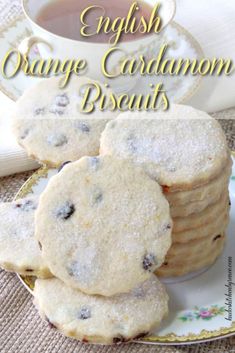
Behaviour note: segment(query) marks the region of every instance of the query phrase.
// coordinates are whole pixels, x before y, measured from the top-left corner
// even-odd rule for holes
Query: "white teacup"
[[[36,23],[36,19],[41,9],[49,3],[56,0],[22,0],[22,4],[24,12],[30,23],[34,35],[23,40],[19,48],[22,52],[27,53],[32,45],[36,43],[39,49],[40,54],[43,59],[53,58],[62,60],[71,59],[83,59],[87,61],[87,67],[86,76],[99,81],[108,83],[117,91],[127,91],[134,87],[136,83],[136,77],[127,78],[122,76],[114,79],[107,79],[102,72],[101,62],[104,55],[112,45],[108,43],[94,43],[74,40],[57,35],[48,31]],[[135,40],[126,41],[117,45],[124,51],[126,57],[135,57],[145,53],[147,47],[154,43],[154,47],[157,51],[160,45],[160,34],[150,34]],[[175,0],[143,0],[152,7],[158,3],[162,4],[159,12],[162,22],[163,27],[170,23],[175,14]],[[116,70],[123,58],[123,53],[119,52],[109,58],[109,68]]]

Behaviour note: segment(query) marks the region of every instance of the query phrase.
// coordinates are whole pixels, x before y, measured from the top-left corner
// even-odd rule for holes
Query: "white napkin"
[[[0,177],[17,173],[21,172],[35,169],[39,167],[38,163],[28,158],[26,153],[23,149],[18,146],[16,141],[11,131],[11,122],[9,113],[12,108],[13,102],[1,93],[0,96]]]
[[[177,9],[176,16],[174,20],[184,27],[197,39],[203,50],[206,57],[210,58],[217,57],[231,58],[235,62],[235,0],[180,0],[176,0]],[[199,109],[209,112],[213,112],[229,108],[235,106],[235,73],[231,76],[227,77],[223,76],[219,77],[204,77],[202,85],[196,94],[187,104],[191,105]]]

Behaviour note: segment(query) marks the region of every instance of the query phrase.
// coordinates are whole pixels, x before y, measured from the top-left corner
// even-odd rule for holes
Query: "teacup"
[[[41,56],[44,60],[50,58],[63,60],[70,59],[83,59],[87,61],[87,66],[86,75],[92,79],[110,84],[115,91],[127,91],[134,87],[136,83],[137,77],[129,77],[128,79],[124,76],[120,76],[114,79],[108,79],[103,75],[101,63],[104,56],[112,45],[108,43],[88,42],[84,41],[74,40],[60,36],[48,31],[36,23],[37,16],[44,6],[55,0],[22,0],[22,4],[25,15],[29,21],[33,32],[33,36],[24,39],[19,48],[24,54],[28,53],[33,44],[37,44]],[[118,48],[123,50],[109,58],[109,66],[113,72],[117,69],[124,57],[136,57],[147,52],[148,47],[154,44],[154,50],[158,50],[160,46],[160,34],[152,33],[139,38],[118,43]],[[159,2],[161,6],[159,13],[162,21],[162,28],[171,22],[175,14],[175,0],[144,0],[147,5],[153,7]]]

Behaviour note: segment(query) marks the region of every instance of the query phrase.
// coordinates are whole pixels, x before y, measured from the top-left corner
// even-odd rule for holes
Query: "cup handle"
[[[51,51],[53,51],[53,48],[51,44],[47,42],[43,39],[39,37],[35,36],[31,36],[24,39],[23,40],[18,47],[19,52],[23,55],[29,56],[30,51],[35,44],[43,44],[47,46],[50,50]]]

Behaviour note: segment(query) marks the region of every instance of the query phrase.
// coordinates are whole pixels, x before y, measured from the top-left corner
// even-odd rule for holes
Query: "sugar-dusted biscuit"
[[[150,279],[128,293],[116,295],[111,297],[91,296],[66,286],[63,282],[57,279],[37,280],[34,288],[35,303],[43,317],[45,317],[51,327],[58,330],[65,335],[88,343],[111,344],[116,344],[129,341],[135,338],[139,338],[148,334],[151,330],[156,328],[161,322],[168,312],[168,296],[163,286],[153,274]]]
[[[76,162],[67,165],[55,176],[50,180],[48,186],[41,196],[38,209],[36,213],[36,237],[42,247],[42,254],[52,273],[68,285],[90,294],[97,294],[109,296],[119,293],[127,292],[150,277],[152,272],[163,263],[165,256],[171,245],[171,237],[172,223],[169,211],[169,205],[163,194],[160,186],[154,181],[141,169],[126,161],[108,157],[85,157]]]

